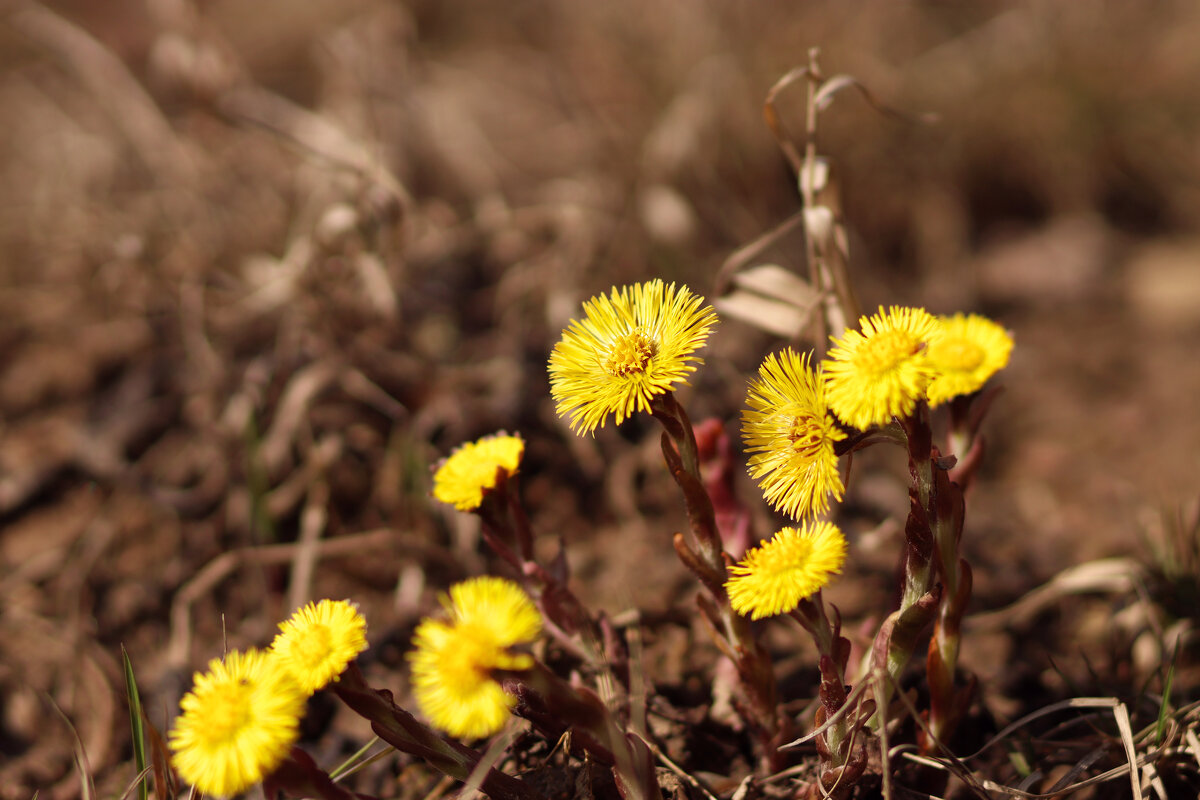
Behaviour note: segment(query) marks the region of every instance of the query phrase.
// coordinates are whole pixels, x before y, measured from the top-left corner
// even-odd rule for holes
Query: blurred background
[[[712,298],[721,263],[800,209],[794,177],[761,115],[767,90],[817,46],[825,74],[849,73],[907,119],[882,113],[848,91],[822,115],[817,148],[833,163],[850,240],[852,278],[866,309],[893,303],[987,313],[1013,331],[1017,345],[988,425],[989,460],[968,502],[967,535],[981,609],[1001,606],[1072,565],[1102,556],[1146,556],[1145,538],[1162,538],[1161,511],[1192,503],[1200,486],[1200,4],[1136,2],[818,3],[304,0],[64,0],[44,3],[5,1],[0,4],[0,798],[71,797],[80,793],[75,734],[103,795],[118,796],[133,779],[119,648],[129,651],[150,719],[165,730],[192,672],[228,648],[267,643],[277,621],[307,598],[349,597],[361,603],[371,625],[371,674],[404,697],[403,655],[414,622],[447,583],[491,568],[473,524],[429,499],[429,466],[461,442],[505,428],[527,437],[522,492],[549,554],[563,537],[580,594],[604,610],[687,608],[694,588],[667,543],[685,517],[662,469],[654,426],[639,419],[579,440],[554,415],[545,372],[546,355],[581,302],[616,285],[662,276]],[[1054,636],[1004,630],[972,646],[995,710],[1016,712],[1029,685],[1051,695],[1078,658],[1083,681],[1139,677],[1108,604],[1042,619]],[[851,567],[834,595],[849,620],[886,612],[905,502],[903,467],[892,454],[857,462],[842,520],[855,538]],[[724,321],[684,402],[695,419],[717,416],[735,438],[747,377],[781,341],[736,320]],[[312,747],[340,751],[368,735],[330,710],[310,713]],[[686,681],[700,666],[663,646],[654,680]],[[781,93],[777,106],[789,131],[803,131],[804,93],[800,84]],[[803,275],[803,240],[793,233],[763,256]],[[758,507],[758,532],[767,536],[778,521]]]

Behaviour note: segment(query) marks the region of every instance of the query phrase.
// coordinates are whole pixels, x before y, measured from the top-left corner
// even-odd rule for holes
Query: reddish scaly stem
[[[652,398],[651,413],[665,428],[662,450],[670,472],[682,491],[690,522],[691,541],[677,534],[673,542],[685,564],[697,575],[708,594],[708,602],[701,601],[700,606],[712,627],[725,642],[718,642],[724,652],[731,654],[747,703],[744,716],[759,740],[764,769],[774,771],[781,763],[778,747],[790,735],[790,721],[778,711],[776,688],[770,658],[755,635],[748,620],[732,610],[724,586],[727,576],[728,556],[724,551],[712,502],[701,476],[699,452],[691,422],[673,392]]]

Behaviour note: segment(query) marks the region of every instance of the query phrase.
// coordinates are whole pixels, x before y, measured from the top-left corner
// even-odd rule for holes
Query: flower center
[[[973,342],[965,339],[957,339],[942,343],[937,349],[936,361],[945,368],[966,372],[974,371],[983,363],[985,356],[985,350]]]
[[[604,370],[613,377],[626,377],[633,374],[645,372],[649,361],[657,354],[657,344],[654,339],[647,335],[643,328],[639,327],[622,337],[613,343],[603,363]]]
[[[198,719],[198,729],[204,732],[209,742],[232,742],[250,722],[252,711],[251,702],[252,686],[244,680],[227,683],[214,687],[212,696],[206,699],[202,719]]]
[[[887,330],[874,335],[861,345],[856,356],[855,361],[860,369],[872,375],[880,375],[893,370],[920,350],[920,342],[910,334],[901,330]]]
[[[787,547],[781,550],[776,558],[763,563],[763,574],[776,579],[783,579],[792,580],[794,575],[806,570],[813,553],[813,547],[811,541],[804,539],[799,539],[789,543]]]
[[[297,637],[295,644],[295,651],[298,659],[311,668],[318,665],[327,658],[332,649],[332,639],[328,626],[319,623],[309,628],[303,636]]]
[[[480,631],[471,630],[469,625],[464,625],[455,631],[455,646],[446,648],[443,653],[444,659],[442,670],[448,682],[453,684],[455,689],[460,692],[470,692],[489,679],[490,669],[497,663],[498,649],[486,634]]]
[[[792,448],[796,453],[807,458],[814,458],[818,452],[824,438],[823,428],[812,415],[799,415],[793,417],[787,437]]]

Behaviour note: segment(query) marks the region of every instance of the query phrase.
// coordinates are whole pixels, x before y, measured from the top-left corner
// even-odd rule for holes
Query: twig
[[[108,112],[110,119],[128,141],[131,149],[150,171],[168,177],[173,182],[183,182],[192,171],[193,163],[169,124],[149,96],[115,55],[83,29],[38,3],[23,3],[6,13],[7,20],[12,26],[61,61],[83,85],[98,98],[98,107]]]
[[[166,649],[165,661],[168,667],[179,670],[187,665],[191,636],[191,605],[208,593],[227,576],[243,566],[285,564],[293,561],[301,545],[294,543],[241,548],[223,553],[209,562],[175,594],[171,608],[171,634]],[[315,547],[317,558],[329,558],[354,554],[394,542],[398,534],[394,529],[377,529],[362,533],[319,542]]]

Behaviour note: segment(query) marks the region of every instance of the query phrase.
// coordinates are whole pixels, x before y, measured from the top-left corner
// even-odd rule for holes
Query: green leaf
[[[145,775],[146,769],[145,732],[143,726],[143,713],[132,665],[127,652],[122,644],[121,651],[128,700],[134,758],[138,775]],[[138,784],[138,800],[148,800],[148,785],[149,777],[147,774]]]

